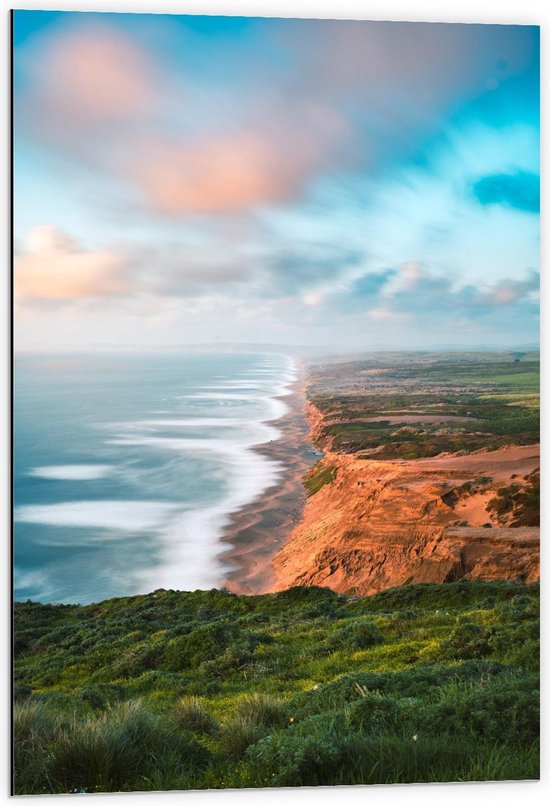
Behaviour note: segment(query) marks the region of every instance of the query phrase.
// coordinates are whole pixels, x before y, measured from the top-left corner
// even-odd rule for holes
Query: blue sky
[[[218,341],[256,341],[367,349],[528,343],[538,341],[539,197],[539,29],[521,26],[363,22],[16,11],[14,29],[16,312],[16,346],[23,350],[94,349],[104,344],[145,346]]]

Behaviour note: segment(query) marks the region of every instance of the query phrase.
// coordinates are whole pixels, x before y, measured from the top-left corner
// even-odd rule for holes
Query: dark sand
[[[284,469],[275,485],[264,492],[262,496],[232,516],[232,521],[222,540],[231,545],[221,558],[231,569],[219,583],[230,591],[241,594],[256,594],[268,591],[276,579],[271,562],[273,557],[285,543],[292,529],[300,522],[306,498],[302,480],[303,475],[317,460],[313,447],[308,440],[309,426],[305,412],[305,368],[302,362],[296,360],[298,375],[290,394],[280,397],[289,408],[288,412],[274,423],[282,433],[278,440],[258,446],[254,450],[282,463]]]

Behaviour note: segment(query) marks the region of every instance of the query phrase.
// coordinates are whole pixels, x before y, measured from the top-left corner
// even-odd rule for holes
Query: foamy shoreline
[[[277,420],[267,421],[269,425],[275,425],[280,434],[277,438],[253,447],[255,453],[268,459],[280,467],[278,478],[250,502],[233,514],[224,534],[223,541],[232,545],[225,549],[221,559],[230,565],[219,584],[237,593],[252,594],[266,592],[275,581],[271,560],[284,544],[301,517],[305,503],[305,492],[302,482],[303,474],[315,461],[309,441],[309,426],[305,411],[305,368],[303,363],[291,360],[295,368],[295,378],[287,384],[290,388],[274,399],[284,398],[285,411]]]
[[[269,491],[277,488],[286,471],[285,464],[266,447],[276,444],[284,436],[279,424],[291,410],[286,401],[297,378],[297,367],[293,359],[285,355],[289,367],[268,393],[260,395],[254,393],[249,396],[266,404],[268,411],[262,419],[249,423],[249,438],[236,443],[234,439],[177,440],[181,449],[226,454],[228,465],[228,489],[221,499],[208,507],[201,506],[182,513],[181,518],[175,518],[165,530],[165,551],[162,567],[154,569],[143,577],[143,585],[167,588],[188,589],[220,587],[220,580],[237,572],[239,562],[236,557],[227,555],[226,537],[243,512],[248,512],[261,505],[262,498]],[[221,386],[215,385],[216,392],[193,392],[190,398],[219,399]],[[272,375],[273,368],[251,369],[249,386],[263,374]],[[243,399],[244,395],[228,392],[228,386],[237,386],[237,381],[226,386],[222,396],[226,399]],[[167,447],[174,440],[166,439]]]

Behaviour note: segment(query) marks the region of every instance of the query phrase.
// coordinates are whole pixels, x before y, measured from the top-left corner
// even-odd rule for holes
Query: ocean
[[[297,373],[292,358],[277,354],[207,354],[16,356],[14,390],[14,579],[16,600],[66,603],[89,603],[111,597],[150,592],[158,588],[193,590],[219,586],[227,568],[220,555],[230,547],[220,541],[232,515],[276,483],[283,467],[253,448],[281,437],[275,423],[288,409],[281,397],[288,393]]]

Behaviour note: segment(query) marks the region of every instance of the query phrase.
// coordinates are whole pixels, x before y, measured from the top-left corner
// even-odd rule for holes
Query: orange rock
[[[272,561],[277,578],[270,590],[279,590],[295,585],[322,585],[339,592],[353,592],[364,595],[409,582],[442,582],[462,579],[521,579],[529,583],[539,579],[539,527],[511,527],[499,521],[487,505],[501,487],[511,482],[520,483],[539,465],[539,446],[510,446],[510,447],[466,455],[448,455],[409,461],[367,460],[327,451],[322,461],[325,466],[336,468],[335,478],[308,499],[302,521]],[[310,404],[309,411],[313,439],[322,429],[322,415]]]

